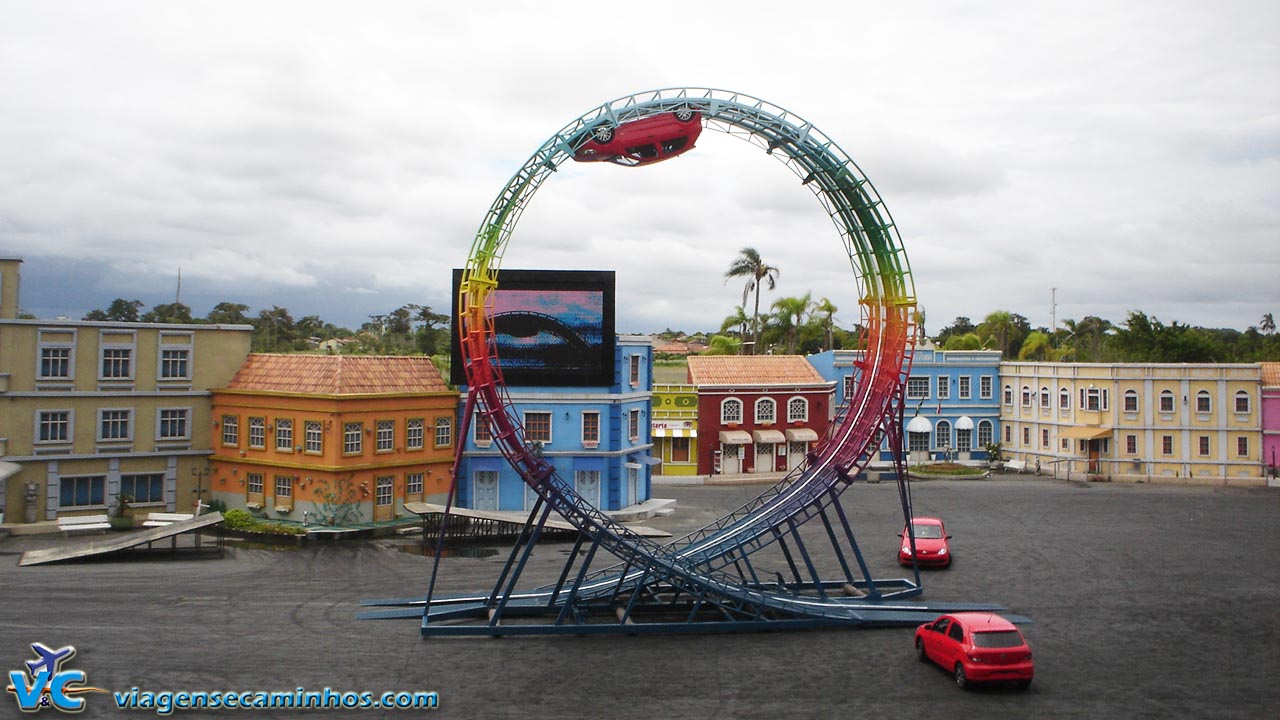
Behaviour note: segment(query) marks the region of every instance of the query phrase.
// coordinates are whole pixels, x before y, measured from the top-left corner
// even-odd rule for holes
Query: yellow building
[[[191,511],[199,490],[207,488],[210,424],[210,388],[226,384],[249,352],[251,326],[158,324],[18,319],[19,259],[0,257],[0,436],[0,510],[7,525],[53,520],[61,516],[113,512],[121,495],[129,497],[133,511]]]
[[[654,475],[675,476],[691,476],[697,474],[697,460],[698,397],[695,386],[683,384],[655,384],[653,388],[652,407],[650,415],[652,438],[654,445],[653,453],[662,463],[654,469]]]
[[[1001,426],[1005,457],[1062,477],[1095,477],[1123,481],[1153,481],[1196,483],[1263,484],[1261,450],[1260,366],[1256,364],[1091,364],[1006,362],[1001,364]]]
[[[407,501],[444,501],[450,484],[457,439],[455,429],[459,392],[449,389],[429,357],[251,354],[226,386],[213,391],[212,494],[229,508],[249,509],[260,516],[316,524],[348,525],[388,521],[407,516],[402,505]]]

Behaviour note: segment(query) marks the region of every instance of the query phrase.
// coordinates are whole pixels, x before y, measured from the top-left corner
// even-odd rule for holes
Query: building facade
[[[648,500],[651,492],[651,467],[658,462],[651,452],[652,341],[642,337],[619,336],[614,353],[614,383],[608,387],[509,387],[505,388],[530,443],[582,497],[604,511],[616,511]],[[484,422],[472,421],[467,436],[459,476],[457,505],[478,510],[522,511],[531,509],[537,496],[500,454]]]
[[[999,351],[941,351],[926,343],[916,349],[907,385],[903,432],[911,462],[934,460],[978,461],[987,459],[987,446],[1000,437],[1000,406],[996,388],[999,379],[1001,355]],[[808,357],[824,378],[836,382],[836,407],[843,405],[857,377],[857,364],[862,358],[861,350],[833,350]],[[882,446],[879,459],[881,463],[893,462],[888,446]]]
[[[782,473],[802,465],[808,452],[827,432],[831,419],[834,383],[823,378],[803,356],[690,356],[688,363],[690,383],[696,387],[698,399],[697,469],[699,475],[733,475],[747,473]]]
[[[206,498],[210,429],[210,389],[227,383],[248,354],[251,326],[158,324],[18,319],[19,259],[0,259],[0,400],[5,407],[0,419],[0,487],[5,524],[44,521],[70,515],[99,514],[116,510],[123,495],[133,511],[190,511],[198,498]]]
[[[1280,362],[1261,363],[1261,391],[1263,446],[1262,460],[1267,469],[1267,475],[1274,480],[1280,473]]]
[[[698,473],[698,398],[695,386],[686,384],[654,384],[651,417],[651,429],[654,446],[651,454],[661,462],[654,467],[654,473],[666,476],[692,476]]]
[[[212,495],[230,508],[243,508],[265,518],[300,521],[308,525],[346,525],[389,521],[413,516],[403,509],[406,501],[444,502],[451,479],[456,446],[455,427],[459,393],[449,389],[429,357],[251,354],[228,384],[212,392]]]
[[[1248,484],[1261,478],[1262,445],[1261,370],[1258,364],[1091,364],[1006,362],[1001,365],[1001,424],[1006,458],[1026,461],[1029,467],[1063,476],[1138,480],[1155,478],[1189,481],[1235,481]]]

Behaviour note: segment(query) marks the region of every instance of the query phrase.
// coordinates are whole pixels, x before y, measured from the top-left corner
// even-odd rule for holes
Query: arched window
[[[1040,393],[1040,407],[1043,409],[1049,409],[1051,406],[1051,394],[1047,386],[1042,386]]]
[[[1060,389],[1059,398],[1059,410],[1070,410],[1070,391],[1064,387]]]
[[[1175,400],[1173,392],[1169,390],[1165,390],[1160,393],[1159,400],[1159,412],[1164,413],[1173,413],[1175,408]]]
[[[1212,405],[1210,393],[1205,390],[1200,390],[1196,396],[1196,413],[1210,413],[1212,410]]]
[[[1235,393],[1235,413],[1247,413],[1251,412],[1251,401],[1249,393],[1246,391],[1242,390]]]
[[[773,423],[776,419],[776,402],[770,398],[759,398],[755,404],[755,422],[759,424]]]
[[[1031,407],[1032,403],[1031,397],[1032,395],[1030,388],[1024,385],[1021,391],[1021,403],[1022,407]]]
[[[1003,389],[1003,405],[1013,405],[1013,393],[1011,385],[1005,385]]]
[[[993,442],[994,435],[992,422],[988,420],[980,420],[977,426],[977,444],[980,449],[984,449]]]
[[[742,422],[743,408],[742,401],[736,398],[728,398],[722,401],[721,406],[720,420],[721,424],[738,424]]]
[[[1125,391],[1123,398],[1123,410],[1127,413],[1135,413],[1139,412],[1139,405],[1138,394],[1136,390],[1130,389]]]
[[[808,399],[801,397],[794,397],[788,400],[788,422],[804,422],[808,420]]]
[[[938,449],[948,448],[952,447],[951,434],[951,426],[949,422],[945,420],[940,420],[936,423],[935,432],[935,447]]]

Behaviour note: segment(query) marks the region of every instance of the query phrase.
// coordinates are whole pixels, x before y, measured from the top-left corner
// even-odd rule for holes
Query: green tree
[[[133,322],[140,322],[139,312],[144,305],[141,300],[125,300],[117,297],[109,306],[106,311],[100,310],[92,310],[82,319],[92,321]]]
[[[773,316],[785,340],[787,354],[794,354],[798,343],[799,332],[812,308],[811,293],[807,293],[802,297],[785,297],[775,300],[771,307],[775,311]]]
[[[219,302],[206,316],[207,322],[218,324],[238,324],[243,325],[252,324],[246,314],[249,310],[249,306],[230,302]]]
[[[962,336],[974,332],[976,328],[968,317],[962,316],[957,316],[950,325],[943,328],[935,339],[936,344],[941,347],[946,347],[949,340],[955,336]]]
[[[941,347],[945,350],[979,350],[983,349],[983,341],[975,331],[963,334],[952,334],[948,336],[945,342]]]
[[[174,303],[157,305],[150,311],[141,316],[140,321],[146,323],[174,323],[189,324],[193,322],[190,308],[182,303],[176,302]]]
[[[741,348],[741,340],[723,335],[717,334],[709,338],[708,347],[701,355],[731,355],[740,354]]]
[[[821,324],[823,331],[823,340],[820,351],[824,351],[834,349],[834,314],[838,311],[838,307],[833,304],[828,298],[823,297],[813,306],[813,313],[821,315]]]
[[[1272,313],[1268,312],[1263,315],[1258,329],[1264,334],[1269,335],[1275,333],[1276,327]]]
[[[977,326],[976,331],[983,342],[993,348],[1001,351],[1003,358],[1008,359],[1013,357],[1013,342],[1017,335],[1017,328],[1013,313],[1006,311],[996,311],[987,315],[982,322]]]
[[[761,334],[759,306],[761,285],[767,285],[769,290],[775,290],[777,277],[780,273],[779,269],[764,262],[760,255],[754,248],[746,247],[741,250],[739,256],[731,264],[725,275],[726,278],[747,278],[744,290],[744,307],[746,295],[754,293],[754,307],[752,319],[752,354],[758,354],[762,351],[759,346]]]

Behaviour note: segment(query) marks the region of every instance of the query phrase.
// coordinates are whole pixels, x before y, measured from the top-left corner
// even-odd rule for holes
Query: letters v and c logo
[[[40,643],[32,643],[31,648],[37,655],[36,659],[25,662],[26,670],[9,670],[9,683],[5,689],[13,694],[21,711],[31,713],[50,707],[66,713],[78,713],[84,709],[85,700],[74,696],[87,692],[108,692],[104,689],[84,686],[87,677],[83,671],[62,669],[63,664],[75,655],[75,647],[67,646],[54,650]]]

